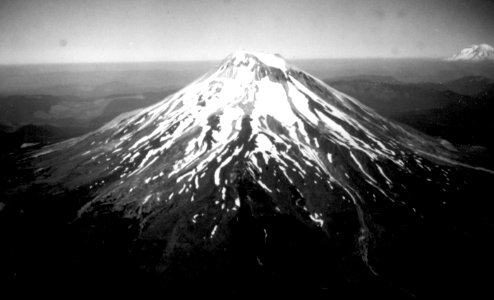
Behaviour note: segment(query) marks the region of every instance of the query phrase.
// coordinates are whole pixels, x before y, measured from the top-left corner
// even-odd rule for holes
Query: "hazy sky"
[[[471,44],[483,43],[494,44],[494,0],[304,0],[300,1],[290,0],[175,0],[138,1],[124,0],[0,0],[0,63],[86,62],[221,59],[231,52],[239,49],[279,53],[288,59],[359,57],[439,57],[448,56]]]

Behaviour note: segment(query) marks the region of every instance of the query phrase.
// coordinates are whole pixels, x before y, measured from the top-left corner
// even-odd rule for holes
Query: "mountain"
[[[335,296],[379,296],[409,297],[417,295],[470,293],[473,285],[488,280],[479,275],[494,265],[491,258],[492,247],[484,237],[493,235],[490,200],[485,202],[486,188],[494,178],[492,171],[465,164],[461,153],[445,143],[387,120],[355,99],[334,89],[275,55],[238,51],[226,58],[220,65],[178,92],[147,108],[120,116],[92,133],[35,151],[20,160],[22,168],[7,160],[0,185],[3,201],[0,224],[1,255],[7,265],[2,268],[5,278],[23,287],[42,281],[77,286],[91,278],[89,288],[100,285],[112,290],[117,286],[140,291],[160,289],[178,291],[182,294],[211,291],[234,294],[268,289],[278,294],[297,290],[316,291]]]
[[[466,76],[458,79],[443,83],[443,86],[447,89],[455,92],[459,94],[471,96],[476,96],[483,92],[491,86],[494,81],[490,79],[482,76]]]
[[[349,76],[345,76],[337,77],[325,80],[325,81],[330,82],[344,82],[355,81],[364,82],[385,83],[394,84],[403,83],[391,76],[378,75],[360,74],[361,75]]]
[[[14,150],[24,143],[38,143],[45,144],[83,135],[100,127],[120,114],[150,105],[162,100],[166,96],[176,91],[177,89],[131,95],[113,95],[107,98],[85,99],[73,97],[64,98],[44,95],[20,95],[0,96],[0,132],[2,139],[1,152]]]
[[[471,61],[475,62],[482,61],[494,61],[494,49],[492,46],[485,44],[481,44],[479,45],[472,45],[469,47],[462,50],[458,53],[447,59],[451,61]]]
[[[439,84],[427,83],[406,83],[395,80],[394,82],[389,80],[383,81],[357,78],[340,79],[336,80],[324,80],[331,86],[341,91],[358,99],[364,104],[372,108],[380,114],[386,117],[391,118],[399,114],[420,110],[429,109],[440,108],[459,101],[465,101],[467,97],[449,91]]]
[[[445,83],[442,88],[452,89],[459,93],[470,94],[444,106],[432,108],[426,108],[414,111],[410,111],[393,115],[393,119],[406,124],[427,134],[444,138],[460,147],[473,150],[482,156],[484,156],[482,165],[494,166],[494,144],[490,134],[494,128],[494,123],[492,119],[491,113],[494,108],[494,84],[483,77],[466,77],[454,81]]]
[[[445,139],[472,154],[470,150],[474,149],[475,155],[469,155],[471,159],[480,159],[482,165],[493,165],[493,145],[489,134],[493,129],[494,124],[491,119],[490,114],[492,110],[492,98],[488,96],[490,88],[492,91],[492,81],[486,77],[478,76],[468,76],[440,84],[428,83],[406,83],[395,80],[394,81],[384,78],[381,82],[379,77],[362,78],[358,76],[335,80],[325,80],[328,84],[337,89],[359,99],[362,103],[371,107],[381,115],[407,125],[424,133]]]

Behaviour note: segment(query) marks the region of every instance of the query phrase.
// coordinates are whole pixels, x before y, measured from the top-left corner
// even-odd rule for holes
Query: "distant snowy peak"
[[[446,60],[453,61],[494,61],[494,48],[487,44],[482,44],[478,45],[473,45],[460,51],[460,52],[449,58]]]

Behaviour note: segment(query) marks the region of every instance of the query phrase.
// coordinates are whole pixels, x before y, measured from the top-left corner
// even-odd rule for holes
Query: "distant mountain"
[[[444,107],[452,103],[460,101],[466,101],[466,96],[457,94],[438,84],[428,83],[405,83],[394,80],[385,79],[385,81],[380,81],[379,77],[372,79],[362,79],[359,77],[351,77],[344,79],[330,80],[326,80],[326,82],[337,89],[358,99],[363,103],[371,107],[381,114],[387,117],[392,117],[398,114],[414,111]]]
[[[486,90],[494,81],[491,79],[481,76],[466,76],[468,77],[463,77],[455,80],[443,83],[444,88],[449,90],[455,92],[459,94],[471,96],[476,96],[480,94]]]
[[[484,101],[488,101],[492,103],[494,103],[494,82],[484,88],[484,90],[477,95],[477,97],[484,100]]]
[[[462,289],[471,292],[471,288],[493,264],[489,239],[494,228],[484,223],[491,215],[491,201],[483,202],[494,172],[466,164],[460,152],[441,141],[386,119],[354,98],[337,90],[275,55],[239,52],[229,56],[218,66],[183,89],[148,108],[121,116],[87,135],[43,148],[23,158],[24,172],[13,180],[0,180],[1,195],[4,202],[0,224],[0,255],[7,266],[0,269],[13,282],[45,281],[78,286],[90,277],[93,288],[97,283],[113,290],[116,285],[139,289],[164,288],[182,293],[212,291],[236,294],[267,289],[277,293],[310,290],[337,297],[385,295],[395,299],[413,295],[455,294]],[[25,178],[31,180],[31,188],[26,188]]]
[[[395,78],[391,76],[378,75],[362,74],[360,75],[349,76],[335,77],[327,80],[325,81],[332,82],[341,82],[356,81],[367,82],[386,83],[402,83]]]
[[[326,81],[332,86],[359,99],[363,103],[368,105],[383,115],[399,122],[405,124],[425,133],[445,139],[453,143],[458,147],[468,148],[473,147],[485,149],[485,153],[488,157],[481,162],[492,164],[490,156],[494,157],[494,145],[490,136],[494,126],[490,112],[494,109],[494,85],[491,80],[480,76],[467,76],[443,84],[427,83],[406,83],[395,81],[362,80],[358,77],[350,77],[345,80]]]
[[[492,111],[494,111],[494,83],[486,84],[482,78],[478,81],[474,79],[472,86],[462,86],[462,83],[467,83],[472,81],[468,79],[457,81],[456,86],[452,83],[450,88],[455,89],[459,92],[475,94],[475,97],[468,96],[442,107],[406,112],[394,115],[393,119],[411,126],[427,134],[444,138],[460,147],[467,149],[473,147],[478,150],[483,148],[482,154],[484,157],[482,162],[494,167],[494,141],[491,136],[494,129],[494,122],[492,116]],[[475,86],[482,86],[480,93]],[[483,83],[478,85],[479,81]]]
[[[473,62],[488,61],[494,61],[494,49],[492,46],[485,44],[478,45],[473,45],[460,51],[460,52],[447,59],[447,60],[452,61],[469,61]]]

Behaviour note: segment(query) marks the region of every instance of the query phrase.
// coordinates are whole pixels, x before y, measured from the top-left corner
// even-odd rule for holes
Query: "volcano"
[[[462,154],[450,144],[385,119],[355,99],[334,89],[276,55],[248,52],[237,52],[227,57],[219,66],[176,93],[150,107],[122,115],[94,132],[32,152],[23,161],[25,169],[31,170],[32,187],[22,192],[22,201],[12,196],[1,213],[14,215],[31,211],[33,226],[19,225],[32,236],[33,227],[40,226],[48,245],[44,253],[59,263],[55,278],[67,273],[79,278],[98,278],[103,283],[112,280],[168,289],[192,286],[237,291],[252,289],[291,290],[296,287],[346,295],[386,294],[412,296],[433,286],[437,292],[457,281],[465,282],[465,274],[473,271],[458,256],[461,251],[482,246],[484,240],[472,237],[491,233],[484,190],[494,178],[492,171],[469,165]],[[20,257],[31,245],[29,241],[16,248]],[[36,277],[26,270],[23,279]],[[58,240],[63,233],[68,242]]]
[[[468,61],[472,62],[489,61],[494,61],[494,48],[487,44],[481,44],[479,45],[471,45],[471,46],[461,50],[460,52],[447,59],[447,60],[452,61]]]

